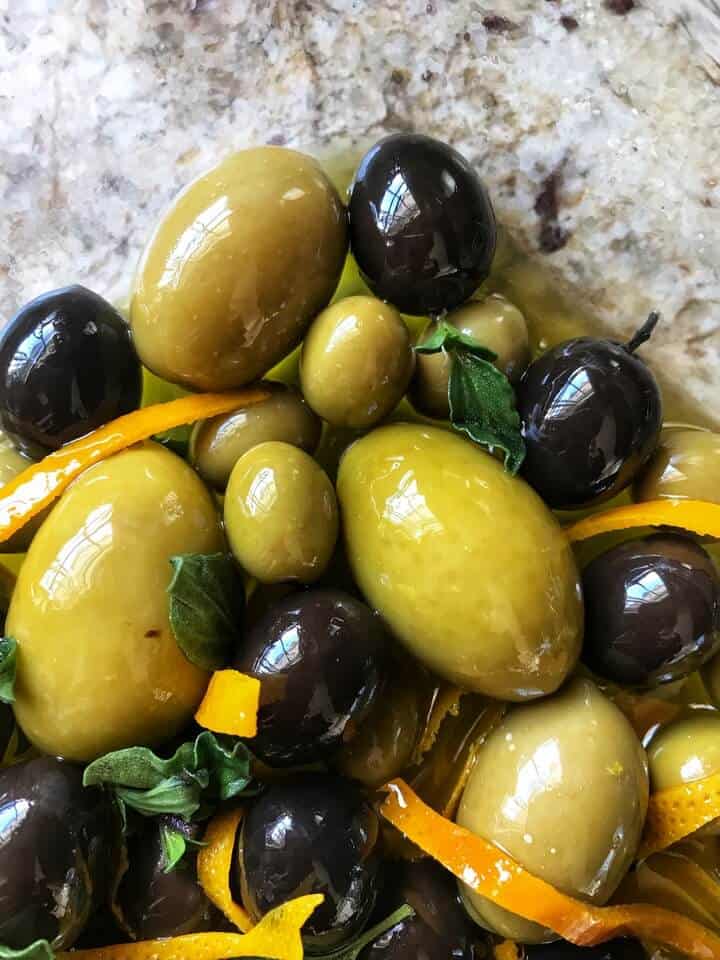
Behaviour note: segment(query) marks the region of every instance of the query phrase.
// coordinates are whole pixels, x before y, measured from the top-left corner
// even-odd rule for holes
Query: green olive
[[[338,508],[334,489],[326,473],[306,452],[287,443],[270,441],[254,447],[242,456],[233,469],[228,484],[224,506],[225,527],[232,551],[243,568],[262,583],[275,583],[288,580],[311,583],[323,574],[332,556],[338,533]]]
[[[33,461],[21,454],[16,448],[5,432],[0,429],[0,489],[11,481],[31,465]],[[10,553],[21,553],[27,550],[35,534],[49,512],[45,510],[27,523],[7,540],[0,545],[1,552]]]
[[[498,355],[495,364],[513,383],[518,380],[530,362],[531,356],[528,328],[524,316],[516,306],[499,294],[492,294],[482,300],[472,300],[449,314],[445,320],[464,334],[471,337]],[[450,370],[450,359],[447,353],[440,352],[435,354],[418,354],[410,389],[410,398],[417,410],[429,416],[444,419],[449,416],[448,393],[448,382]],[[431,321],[419,341],[425,341],[436,325]]]
[[[398,638],[428,667],[455,684],[500,699],[520,701],[552,693],[560,686],[577,661],[582,634],[583,612],[578,573],[570,546],[557,521],[531,488],[473,443],[443,429],[406,424],[395,424],[374,430],[348,449],[340,464],[338,484],[347,553],[357,582],[370,605],[379,611]]]
[[[647,750],[652,787],[654,792],[708,777],[720,772],[720,712],[709,709],[693,710],[658,730],[648,744]]]
[[[213,501],[198,476],[185,462],[155,443],[131,448],[89,468],[68,488],[38,532],[21,569],[8,613],[7,630],[19,643],[15,709],[19,723],[33,744],[46,753],[84,762],[123,746],[158,744],[172,737],[190,720],[207,684],[207,675],[183,657],[169,626],[167,588],[171,578],[170,557],[185,553],[210,553],[223,549],[221,526]]]
[[[317,448],[321,432],[321,422],[296,391],[282,385],[265,381],[258,385],[271,393],[268,398],[260,403],[200,422],[194,427],[190,447],[190,459],[202,477],[218,491],[225,491],[233,467],[243,454],[260,443],[268,441],[279,441],[291,444],[311,453]]]
[[[390,305],[370,296],[353,296],[336,302],[324,310],[314,321],[303,344],[300,367],[301,387],[306,400],[319,416],[336,427],[368,428],[388,415],[405,394],[412,372],[414,360],[409,331],[398,311]]]
[[[131,324],[136,347],[144,364],[165,380],[202,390],[226,390],[249,382],[264,374],[299,342],[312,318],[329,302],[339,279],[347,249],[346,215],[336,190],[313,158],[279,147],[263,147],[237,152],[188,186],[179,196],[158,227],[141,260],[131,303]]]
[[[609,899],[630,867],[639,845],[648,803],[648,767],[642,747],[624,714],[587,679],[575,679],[554,697],[512,709],[477,752],[477,760],[464,791],[456,822],[503,849],[534,875],[570,895],[600,905]],[[477,923],[502,936],[522,942],[536,943],[553,937],[552,933],[501,908],[463,886],[463,900]]]
[[[720,434],[708,431],[692,429],[671,429],[664,430],[659,444],[649,462],[634,485],[633,494],[636,501],[646,501],[661,498],[696,499],[720,503]]]

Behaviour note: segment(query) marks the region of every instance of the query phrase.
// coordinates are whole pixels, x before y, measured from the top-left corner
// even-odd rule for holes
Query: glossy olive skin
[[[720,713],[713,709],[694,710],[661,728],[654,734],[647,748],[650,775],[653,791],[658,791],[708,777],[720,772]]]
[[[307,453],[287,443],[271,441],[254,447],[242,456],[233,469],[228,484],[224,505],[225,528],[232,551],[243,569],[262,583],[275,583],[287,580],[308,584],[318,579],[328,566],[337,540],[339,521],[336,495],[329,477]]]
[[[527,484],[505,472],[502,465],[471,442],[440,428],[397,424],[378,428],[348,448],[339,467],[338,484],[346,549],[357,583],[369,604],[379,611],[396,637],[427,667],[457,685],[498,699],[520,701],[545,695],[557,689],[575,665],[580,650],[582,615],[579,576],[569,545],[553,516]]]
[[[582,659],[597,675],[620,684],[651,687],[687,676],[710,658],[720,646],[720,579],[710,558],[704,549],[688,537],[670,534],[662,534],[618,545],[596,558],[584,571],[582,579],[586,621]]]
[[[640,941],[623,938],[617,938],[595,947],[579,947],[567,941],[556,941],[552,943],[525,947],[523,956],[528,960],[647,960],[647,955]]]
[[[198,883],[195,865],[197,850],[189,844],[181,861],[168,873],[161,841],[161,829],[165,824],[192,840],[202,840],[202,828],[174,817],[160,817],[140,822],[138,831],[128,838],[127,847],[128,866],[119,884],[115,897],[115,909],[127,934],[134,940],[139,940],[177,936],[216,929],[221,919]]]
[[[630,724],[617,707],[588,680],[573,679],[556,696],[511,710],[480,748],[458,810],[457,823],[501,847],[530,872],[568,894],[600,905],[607,902],[633,862],[641,837],[648,801],[648,775],[645,754]],[[499,907],[464,887],[463,896],[470,913],[480,924],[502,936],[522,942],[535,943],[554,938],[550,932]]]
[[[4,431],[0,430],[0,489],[32,465],[33,461],[20,452],[10,438]],[[27,550],[37,530],[47,515],[47,509],[33,518],[7,540],[2,543],[2,553],[22,553]]]
[[[43,757],[0,770],[0,816],[2,847],[0,866],[0,943],[18,949],[44,937],[56,948],[68,948],[75,942],[93,910],[105,895],[112,864],[111,857],[118,827],[109,798],[99,790],[82,788],[82,768],[48,757]]]
[[[381,692],[384,669],[385,652],[391,642],[380,620],[366,605],[340,590],[319,589],[294,593],[274,605],[250,630],[235,661],[235,668],[261,680],[261,706],[258,718],[258,733],[250,745],[254,753],[271,765],[300,765],[328,758],[347,739],[362,722]]]
[[[19,575],[8,613],[7,630],[19,643],[15,711],[19,723],[31,741],[44,752],[84,761],[125,746],[158,744],[175,735],[190,719],[206,688],[208,675],[188,661],[178,647],[169,624],[167,588],[172,574],[170,557],[184,553],[211,553],[225,549],[217,511],[210,495],[191,467],[156,443],[133,447],[89,468],[69,487],[35,537]]]
[[[495,366],[503,372],[513,384],[517,382],[529,364],[531,357],[528,328],[524,316],[517,307],[500,294],[493,294],[481,300],[473,300],[453,311],[443,319],[462,333],[473,338],[496,354]],[[451,364],[449,355],[442,351],[434,354],[418,354],[410,389],[410,398],[415,408],[428,416],[443,419],[449,418],[448,386]],[[421,342],[427,339],[435,325],[431,322],[421,337]]]
[[[351,248],[366,282],[378,297],[387,300],[403,312],[416,315],[433,314],[452,309],[467,300],[489,273],[496,244],[496,222],[487,190],[469,163],[449,145],[426,136],[406,133],[387,136],[372,147],[360,162],[352,187],[349,206]]]
[[[0,424],[26,454],[39,457],[139,406],[142,386],[141,369],[126,323],[113,306],[92,291],[77,285],[49,292],[28,303],[12,318],[0,337]]]
[[[324,893],[325,901],[314,913],[302,930],[307,953],[328,952],[354,936],[364,927],[373,909],[378,885],[378,861],[375,849],[379,828],[376,816],[357,788],[340,778],[322,775],[305,775],[290,781],[273,784],[247,807],[238,852],[238,873],[244,906],[256,920],[281,903],[301,894]]]
[[[689,429],[668,429],[663,431],[659,445],[633,486],[633,496],[636,501],[643,501],[666,498],[703,500],[720,504],[720,434],[709,431]]]
[[[131,304],[131,323],[137,348],[143,363],[162,378],[199,390],[227,390],[256,380],[292,350],[302,337],[312,318],[328,303],[337,285],[347,250],[347,216],[335,188],[314,159],[296,151],[277,147],[262,147],[236,152],[188,186],[177,198],[152,237],[140,263]]]
[[[190,447],[190,460],[206,482],[220,492],[225,490],[233,467],[244,453],[263,442],[278,441],[294,445],[312,454],[316,448],[320,439],[322,424],[298,392],[281,384],[263,381],[257,386],[271,394],[267,399],[247,407],[200,422],[193,429]]]
[[[428,858],[413,862],[408,861],[397,864],[384,864],[386,894],[382,899],[375,914],[382,919],[404,904],[408,904],[415,911],[415,915],[396,924],[363,949],[357,960],[406,960],[411,957],[426,960],[481,960],[490,954],[481,932],[469,919],[462,906],[454,877],[436,862]]]
[[[412,373],[414,360],[409,330],[397,310],[375,297],[355,296],[337,301],[323,311],[313,322],[303,344],[300,365],[300,383],[305,398],[315,412],[333,426],[366,429],[380,421],[392,411],[404,395]]]
[[[565,342],[551,349],[530,365],[517,386],[516,397],[526,445],[526,456],[522,470],[524,476],[551,508],[571,509],[614,496],[628,485],[653,453],[659,437],[662,419],[662,402],[657,382],[645,363],[619,343],[584,337]]]

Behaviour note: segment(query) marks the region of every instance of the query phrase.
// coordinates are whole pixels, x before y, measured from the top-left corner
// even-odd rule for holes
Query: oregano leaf
[[[41,939],[36,941],[24,948],[16,949],[0,944],[0,960],[55,960],[55,953],[46,939]]]
[[[163,872],[168,873],[172,872],[185,854],[187,847],[187,839],[181,831],[174,828],[168,824],[163,823],[160,828],[160,840],[163,856]]]
[[[16,672],[17,642],[11,637],[0,638],[0,701],[7,704],[13,703],[15,698],[14,691],[14,686],[16,678]]]
[[[363,948],[400,922],[413,916],[415,911],[405,903],[382,921],[362,933],[357,939],[333,952],[323,956],[323,960],[356,960]]]
[[[491,362],[497,359],[497,355],[474,338],[461,332],[458,328],[444,321],[437,321],[430,335],[420,344],[416,345],[415,352],[422,354],[432,354],[455,347],[462,347],[476,355]]]

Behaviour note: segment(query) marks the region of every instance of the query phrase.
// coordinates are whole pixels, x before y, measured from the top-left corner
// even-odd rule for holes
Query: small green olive
[[[265,401],[197,423],[193,431],[190,446],[190,460],[206,482],[221,492],[225,490],[231,471],[242,455],[258,444],[269,441],[282,441],[313,453],[320,439],[322,424],[297,391],[280,384],[263,381],[258,385],[271,393]]]
[[[353,296],[337,302],[324,310],[314,321],[303,344],[300,367],[301,387],[306,400],[317,414],[335,427],[369,428],[387,416],[402,398],[407,388],[413,369],[413,355],[409,332],[402,318],[395,308],[372,296]]]
[[[472,300],[449,314],[445,320],[464,334],[471,337],[497,354],[496,366],[514,383],[518,380],[530,362],[531,356],[528,328],[524,316],[516,306],[499,294],[492,294],[482,300]],[[448,393],[448,382],[450,370],[450,357],[444,352],[433,354],[419,354],[410,387],[410,399],[417,410],[429,416],[444,419],[449,416]],[[434,327],[431,321],[419,341],[425,341]]]
[[[0,431],[0,489],[11,481],[31,465],[33,461],[21,454],[4,431]],[[27,523],[0,546],[3,553],[21,553],[26,551],[39,527],[47,515],[47,509]]]
[[[720,772],[720,712],[709,709],[693,710],[658,730],[648,744],[647,750],[652,788],[657,791],[705,778]]]
[[[668,429],[663,431],[660,442],[649,462],[635,483],[633,493],[635,501],[647,501],[662,498],[695,499],[720,503],[720,434],[704,430],[688,429]]]
[[[262,583],[274,583],[289,580],[311,583],[323,574],[332,556],[338,533],[338,506],[332,483],[319,465],[305,451],[286,443],[271,441],[254,447],[242,456],[233,469],[228,484],[224,506],[225,527],[232,551],[243,568]]]

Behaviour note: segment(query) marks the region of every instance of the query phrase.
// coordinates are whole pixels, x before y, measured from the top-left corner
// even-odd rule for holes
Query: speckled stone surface
[[[229,151],[255,142],[319,146],[349,138],[363,143],[386,130],[417,129],[451,140],[479,167],[489,184],[498,214],[519,247],[543,265],[557,285],[588,308],[605,329],[627,334],[652,306],[662,309],[666,324],[648,353],[720,423],[720,82],[714,16],[704,0],[382,0],[282,0],[258,2],[247,0],[0,0],[0,317],[6,319],[22,301],[46,289],[78,280],[115,299],[125,297],[137,258],[158,216],[178,188]]]

